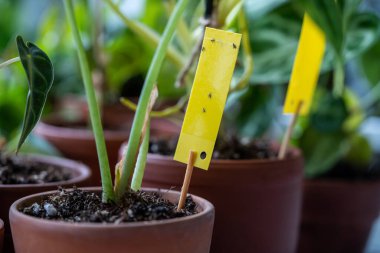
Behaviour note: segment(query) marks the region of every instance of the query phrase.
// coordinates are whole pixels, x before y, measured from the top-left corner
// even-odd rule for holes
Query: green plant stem
[[[164,109],[160,111],[151,111],[150,116],[152,117],[161,118],[170,116],[179,112],[185,105],[188,100],[189,97],[187,96],[183,96],[185,97],[180,98],[176,104],[170,107]],[[137,105],[130,100],[126,98],[121,98],[120,101],[122,104],[128,108],[133,111],[136,111],[137,107]]]
[[[147,155],[149,147],[150,131],[150,122],[148,121],[144,138],[140,148],[136,164],[131,183],[131,189],[135,191],[139,190],[141,189],[142,181],[145,169]]]
[[[179,20],[187,5],[190,0],[180,0],[177,4],[166,26],[157,49],[155,53],[143,86],[133,123],[127,150],[123,165],[119,186],[116,190],[116,195],[120,198],[125,192],[132,172],[135,166],[139,143],[141,135],[141,130],[143,126],[146,111],[147,111],[150,95],[154,87],[156,81],[167,50]]]
[[[153,30],[143,24],[128,18],[123,14],[117,4],[116,4],[111,0],[103,0],[108,4],[115,13],[133,32],[139,36],[146,42],[156,49],[160,41],[160,35]],[[185,60],[183,56],[173,47],[169,47],[167,53],[168,59],[172,61],[179,69],[185,64]]]
[[[0,69],[5,67],[13,63],[20,61],[20,57],[15,57],[13,58],[8,60],[0,64]]]
[[[343,60],[342,60],[338,57],[337,57],[334,64],[335,64],[334,67],[333,86],[333,93],[336,97],[340,97],[343,95],[344,89],[344,74],[345,76],[344,69],[344,65]]]
[[[72,0],[64,0],[65,9],[67,17],[74,39],[77,49],[78,56],[87,99],[89,108],[91,122],[93,131],[95,138],[96,145],[100,168],[102,183],[103,194],[102,198],[104,202],[114,201],[115,199],[112,183],[108,158],[106,148],[105,140],[103,130],[101,122],[100,111],[97,102],[94,88],[85,52],[80,36],[75,19],[73,5]]]

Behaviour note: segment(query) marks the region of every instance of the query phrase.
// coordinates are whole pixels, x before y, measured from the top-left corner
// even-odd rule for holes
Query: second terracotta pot
[[[40,192],[51,190],[56,190],[59,186],[68,187],[72,187],[73,185],[80,186],[87,186],[89,183],[91,172],[89,168],[85,165],[80,163],[65,159],[53,157],[41,156],[33,156],[24,156],[25,163],[29,161],[47,164],[61,167],[71,174],[72,178],[70,180],[64,181],[41,184],[34,184],[0,185],[0,218],[4,220],[5,226],[5,241],[4,249],[6,253],[13,252],[13,249],[11,235],[8,217],[10,207],[14,201],[25,196]]]
[[[270,160],[213,160],[208,171],[198,169],[194,170],[189,192],[198,195],[203,196],[215,205],[216,217],[211,252],[216,253],[230,253],[234,252],[245,253],[257,252],[262,253],[294,253],[296,249],[299,229],[302,194],[303,166],[303,160],[298,150],[292,150],[289,157],[281,161],[276,159]],[[186,166],[175,161],[171,157],[149,154],[143,184],[146,187],[171,188],[180,189],[184,176]]]
[[[146,253],[150,252],[155,253],[208,253],[210,248],[210,244],[214,219],[214,208],[212,204],[205,199],[195,196],[192,197],[198,207],[199,213],[185,217],[166,220],[143,222],[139,222],[116,224],[72,223],[67,222],[46,220],[25,215],[18,211],[22,207],[29,205],[39,200],[48,194],[49,193],[38,194],[23,198],[15,202],[12,206],[10,212],[10,218],[16,253],[80,253],[89,252],[94,253],[117,252]],[[173,202],[178,202],[179,192],[165,190],[162,191],[163,197]],[[100,188],[88,188],[88,190],[100,193]],[[153,189],[144,189],[150,191],[158,191]]]
[[[0,253],[2,253],[3,248],[4,234],[4,224],[2,220],[0,218]]]
[[[351,181],[339,180],[315,179],[305,181],[304,190],[304,199],[299,252],[304,253],[358,253],[364,251],[368,237],[374,222],[379,216],[380,208],[380,180],[366,181]]]

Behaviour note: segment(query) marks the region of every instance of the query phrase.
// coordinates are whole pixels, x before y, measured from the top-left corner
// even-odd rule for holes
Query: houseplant
[[[254,145],[248,147],[256,150],[243,159],[233,160],[232,155],[244,155],[235,150],[228,158],[214,159],[211,163],[208,171],[197,170],[193,172],[192,181],[190,192],[206,196],[214,203],[218,211],[216,218],[211,252],[294,252],[296,248],[300,217],[302,182],[302,159],[298,150],[291,150],[285,160],[279,161],[273,154],[277,148],[266,144],[264,149]],[[242,82],[237,82],[232,86],[232,90],[239,91],[230,95],[231,108],[225,112],[225,118],[238,113],[241,105],[247,106],[239,112],[246,113],[245,117],[246,129],[253,131],[256,122],[264,120],[265,116],[253,121],[246,120],[255,106],[260,110],[266,110],[265,106],[255,101],[259,96],[270,99],[271,90],[267,87],[252,87],[247,85],[252,69],[249,49],[247,32],[244,27],[244,13],[239,11],[235,12],[240,18],[240,31],[243,35],[243,46],[247,60],[243,66],[247,69]],[[161,154],[148,154],[147,162],[143,186],[167,188],[180,186],[183,176],[183,167],[172,159],[175,146],[164,144],[162,149],[160,142],[151,144],[151,150]],[[224,28],[226,24],[226,17],[233,8],[228,4],[232,1],[220,1],[220,9],[212,14],[219,13],[213,20],[218,20],[218,22],[208,21],[212,24],[217,23]],[[230,126],[221,129],[222,135],[217,138],[227,152],[231,151],[231,146],[241,151],[245,148],[242,144],[231,142],[223,143],[222,139],[227,139],[233,130]],[[252,159],[252,154],[257,156],[260,152],[270,159]],[[232,6],[236,5],[241,7],[241,3],[234,1]],[[214,154],[220,151],[217,144]],[[238,209],[240,214],[234,215]],[[232,106],[239,104],[236,109]],[[221,156],[227,154],[219,152]],[[239,235],[234,234],[238,231]]]
[[[84,34],[91,38],[90,45],[86,46],[87,56],[90,60],[90,68],[95,84],[98,99],[100,99],[102,121],[105,128],[106,145],[109,156],[110,165],[117,163],[117,152],[122,142],[128,139],[130,129],[134,113],[122,107],[114,97],[118,97],[123,85],[133,79],[133,75],[144,74],[140,72],[147,71],[152,52],[145,47],[156,47],[160,38],[159,35],[151,29],[137,21],[126,17],[128,24],[127,33],[124,28],[117,36],[106,34],[104,26],[108,19],[102,8],[106,5],[100,1],[96,1],[93,12],[89,6],[78,3],[79,14],[83,16],[90,16],[89,21],[93,20],[93,25],[86,19],[81,22],[86,29],[82,29]],[[42,122],[36,128],[36,134],[45,138],[56,147],[65,156],[71,159],[79,160],[90,166],[93,172],[93,185],[98,185],[100,181],[99,166],[96,157],[95,141],[88,124],[88,109],[84,100],[70,97],[71,99],[57,98],[56,104],[62,104],[63,111],[58,108],[50,115],[44,118]],[[47,15],[47,28],[41,27],[41,34],[51,34],[51,22],[68,34],[67,24],[62,23],[58,20],[59,6],[54,5],[50,7],[55,15]],[[162,132],[167,128],[175,128],[176,126],[166,119],[153,119],[151,123],[152,135]],[[64,48],[73,49],[65,39],[55,47],[55,51],[61,52]],[[141,86],[143,80],[139,79],[132,85],[128,85],[127,90],[136,89],[132,86]],[[174,46],[170,46],[169,59],[172,51]],[[136,92],[130,96],[138,96],[138,91]],[[62,62],[61,55],[56,56]],[[67,51],[64,57],[69,58]],[[148,36],[153,34],[153,40]],[[96,34],[90,37],[91,32]],[[67,86],[66,80],[63,85]],[[102,38],[112,38],[106,40]]]
[[[208,252],[211,238],[214,214],[213,206],[209,202],[194,196],[195,203],[189,199],[191,203],[198,205],[196,214],[185,217],[163,221],[155,221],[108,225],[83,223],[73,224],[60,221],[51,221],[28,216],[22,213],[23,208],[35,201],[39,202],[47,193],[27,197],[15,202],[10,211],[10,217],[16,252],[23,252],[30,243],[44,244],[44,248],[28,248],[29,252],[51,252],[53,246],[55,252],[81,252],[85,251],[100,252],[109,249],[118,250],[130,249],[136,252],[147,252],[147,250],[153,250],[165,252]],[[164,34],[154,57],[146,79],[137,110],[131,132],[127,156],[121,164],[114,188],[112,183],[98,107],[85,55],[73,12],[73,5],[71,0],[65,0],[65,9],[78,50],[82,73],[89,105],[91,120],[96,142],[102,178],[102,190],[100,198],[100,189],[88,189],[87,191],[75,190],[64,191],[55,195],[49,195],[51,198],[49,206],[51,212],[42,210],[39,214],[52,217],[64,214],[60,211],[63,206],[51,204],[56,200],[62,200],[62,196],[73,197],[78,195],[96,199],[98,207],[105,207],[110,206],[117,209],[132,203],[133,199],[128,199],[127,196],[135,196],[145,199],[150,205],[143,213],[157,212],[157,204],[168,204],[167,211],[162,210],[162,206],[158,205],[163,213],[172,212],[174,204],[157,198],[157,190],[148,190],[136,193],[128,190],[128,183],[136,162],[139,147],[140,137],[146,143],[149,137],[149,126],[146,134],[142,137],[141,130],[146,123],[147,109],[154,83],[165,55],[166,50],[177,23],[189,0],[179,1],[165,29]],[[129,211],[125,209],[121,212],[120,221],[138,216],[139,207],[143,206],[147,203],[138,200],[135,207],[130,206]],[[162,194],[170,201],[174,201],[179,195],[175,192]],[[181,216],[186,216],[186,211],[175,212],[176,217]],[[46,241],[36,234],[43,235],[45,230],[47,232]],[[22,237],[26,230],[31,231],[32,228],[33,233],[26,233],[31,236]],[[77,241],[82,243],[69,243],[62,238],[71,241]],[[92,206],[83,202],[78,206]],[[26,209],[34,212],[33,205]],[[188,212],[194,205],[185,207]],[[156,199],[158,203],[151,203],[152,199]],[[94,238],[101,244],[94,244]],[[75,234],[67,233],[74,230]],[[99,215],[95,211],[92,215]],[[198,228],[203,230],[197,232]],[[131,235],[125,238],[126,234]],[[136,168],[136,173],[140,172]]]
[[[304,203],[299,252],[363,252],[369,232],[374,221],[378,216],[380,208],[378,201],[380,190],[379,168],[376,159],[372,159],[372,151],[367,139],[360,134],[359,128],[367,113],[362,106],[365,102],[361,103],[352,90],[345,86],[345,80],[346,76],[345,65],[353,54],[359,55],[374,42],[379,35],[379,19],[375,15],[360,10],[359,5],[361,1],[298,1],[306,10],[323,30],[333,52],[333,62],[334,70],[332,87],[322,87],[316,97],[314,110],[309,118],[300,120],[298,137],[296,141],[305,154],[307,179],[304,188]]]
[[[5,134],[15,131],[8,127],[0,137],[2,143],[0,146],[0,200],[1,204],[0,213],[0,217],[4,220],[5,226],[5,251],[12,251],[12,246],[8,216],[9,208],[14,201],[27,195],[46,190],[51,190],[55,189],[60,185],[66,186],[71,185],[83,185],[90,179],[90,171],[86,166],[68,160],[57,158],[51,158],[43,156],[24,156],[16,157],[15,155],[7,154],[4,146],[6,142],[6,137],[11,136]],[[24,118],[23,128],[17,147],[18,151],[26,138],[33,128],[41,114],[46,97],[40,95],[47,93],[51,86],[53,79],[53,69],[49,59],[45,53],[35,45],[29,42],[25,44],[22,38],[18,35],[17,40],[17,45],[19,52],[19,56],[3,63],[0,66],[4,67],[15,62],[21,61],[28,79],[29,85],[29,90]],[[1,120],[12,120],[11,118]]]

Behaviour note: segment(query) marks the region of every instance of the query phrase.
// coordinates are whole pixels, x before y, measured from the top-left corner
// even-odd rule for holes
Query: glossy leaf
[[[344,159],[344,161],[351,165],[352,165],[357,168],[368,168],[368,166],[372,158],[373,154],[373,152],[370,144],[368,140],[363,136],[359,134],[355,134],[350,138],[349,149],[347,153],[343,159]]]
[[[26,107],[24,115],[23,125],[21,135],[17,147],[17,152],[40,118],[47,98],[48,93],[52,85],[54,76],[52,63],[46,54],[42,50],[32,43],[30,42],[25,43],[22,37],[18,36],[16,39],[20,58],[28,80],[29,90],[27,97]]]
[[[340,97],[336,97],[330,93],[325,93],[323,97],[321,97],[318,103],[316,110],[311,113],[310,118],[312,126],[317,130],[323,133],[333,133],[341,130],[343,124],[348,116],[348,111],[344,100]]]
[[[322,133],[313,128],[307,128],[299,140],[299,145],[303,152],[305,159],[305,171],[306,177],[310,178],[319,176],[331,169],[334,165],[344,157],[348,150],[348,139],[346,135],[342,133]]]

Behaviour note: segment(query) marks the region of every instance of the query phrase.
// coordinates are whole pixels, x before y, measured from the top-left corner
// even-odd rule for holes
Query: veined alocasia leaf
[[[25,43],[21,36],[17,36],[16,40],[20,58],[22,64],[27,76],[29,88],[26,105],[21,135],[17,147],[17,152],[37,123],[41,116],[47,97],[49,91],[52,86],[54,75],[53,67],[51,62],[46,53],[45,53],[39,48],[37,46],[30,42]]]

